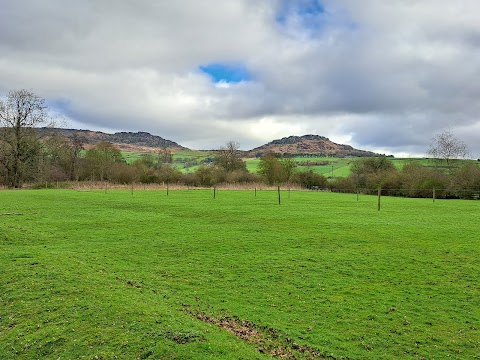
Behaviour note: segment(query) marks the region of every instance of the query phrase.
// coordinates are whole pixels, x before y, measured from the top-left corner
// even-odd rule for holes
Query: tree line
[[[12,188],[20,188],[26,183],[42,183],[68,181],[108,181],[118,183],[177,183],[194,186],[211,186],[221,183],[265,182],[269,184],[277,184],[289,182],[295,182],[303,186],[325,186],[326,180],[322,175],[309,171],[297,173],[293,171],[295,164],[292,159],[283,159],[273,154],[265,156],[262,160],[257,175],[247,171],[246,164],[241,157],[238,143],[231,141],[216,151],[211,165],[201,165],[194,173],[182,174],[172,163],[173,157],[167,148],[159,148],[156,154],[144,154],[130,165],[124,160],[120,151],[111,142],[100,142],[87,150],[78,137],[74,135],[67,137],[57,133],[45,134],[40,138],[35,128],[48,123],[48,110],[44,100],[29,90],[15,90],[9,92],[5,99],[0,100],[0,184]]]
[[[366,158],[352,161],[350,176],[343,178],[336,178],[329,182],[328,186],[331,191],[375,193],[378,189],[382,189],[384,194],[394,196],[417,197],[432,197],[433,192],[437,197],[471,199],[478,199],[480,195],[480,166],[474,162],[455,162],[453,158],[448,159],[449,166],[445,166],[446,160],[437,159],[427,166],[414,162],[405,164],[401,169],[397,169],[389,158]]]
[[[296,185],[310,189],[325,188],[334,191],[347,191],[356,192],[360,189],[389,189],[392,195],[411,196],[429,196],[434,188],[441,194],[465,194],[480,190],[480,167],[470,163],[460,167],[454,165],[454,158],[463,156],[467,152],[466,145],[457,139],[449,132],[444,132],[435,138],[429,152],[447,166],[428,167],[413,163],[405,166],[400,170],[396,169],[391,160],[385,157],[356,159],[352,163],[350,176],[343,178],[328,179],[312,170],[298,170],[294,159],[276,154],[268,154],[262,157],[255,174],[249,172],[239,150],[239,144],[231,140],[214,153],[212,164],[199,166],[195,172],[184,174],[173,165],[173,156],[167,148],[159,148],[155,154],[147,153],[128,165],[119,150],[110,142],[100,142],[86,150],[79,138],[74,135],[68,137],[55,133],[39,136],[34,128],[48,123],[48,112],[44,100],[28,90],[10,91],[5,99],[0,100],[0,184],[10,188],[20,188],[26,183],[48,183],[67,181],[106,181],[123,184],[138,183],[178,184],[210,187],[222,183],[256,183],[261,182],[271,185]]]

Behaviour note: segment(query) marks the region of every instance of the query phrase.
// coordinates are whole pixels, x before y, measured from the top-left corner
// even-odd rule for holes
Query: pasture
[[[346,177],[350,175],[350,167],[353,161],[360,159],[358,158],[350,158],[298,156],[293,158],[299,171],[312,170],[316,173],[321,174],[328,178]],[[191,173],[196,171],[202,165],[207,165],[211,164],[215,156],[214,152],[205,151],[183,150],[173,153],[173,165],[183,173]],[[415,163],[425,166],[435,166],[436,164],[431,160],[423,158],[388,158],[399,171],[407,164]],[[134,152],[122,151],[122,155],[126,162],[130,164],[137,160],[141,160],[143,152]],[[250,173],[257,173],[260,158],[244,158],[247,169]],[[459,163],[474,162],[473,160],[460,160]]]
[[[0,191],[0,359],[68,358],[107,359],[269,359],[274,355],[285,358],[386,359],[478,359],[480,352],[480,242],[478,219],[480,202],[476,201],[382,198],[382,211],[377,211],[377,197],[327,193],[298,191],[282,191],[282,205],[278,205],[276,191],[219,191],[214,199],[210,190],[154,191],[121,191],[27,190]]]
[[[211,163],[213,156],[209,151],[181,150],[172,153],[173,165],[180,171],[184,173],[193,172],[197,170],[200,166]],[[143,155],[147,154],[151,154],[155,159],[158,155],[158,152],[140,152],[122,151],[121,153],[124,160],[129,164],[131,164],[138,160],[141,160]]]

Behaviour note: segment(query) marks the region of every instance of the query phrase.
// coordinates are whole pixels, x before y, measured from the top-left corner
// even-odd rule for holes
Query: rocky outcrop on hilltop
[[[379,154],[367,151],[356,149],[349,145],[338,144],[325,137],[317,135],[313,135],[298,136],[291,136],[276,140],[274,140],[266,144],[251,150],[247,153],[251,157],[260,157],[270,153],[277,153],[284,157],[305,156],[313,156],[324,157],[328,156],[333,157],[366,157],[379,156]]]
[[[129,151],[142,150],[146,150],[149,148],[166,148],[185,149],[184,147],[175,142],[168,140],[156,135],[153,135],[147,132],[119,132],[112,134],[105,133],[97,131],[54,128],[40,128],[38,130],[40,134],[50,134],[55,133],[70,137],[74,136],[88,148],[89,146],[93,146],[99,142],[104,141],[110,142],[116,145],[119,149]]]

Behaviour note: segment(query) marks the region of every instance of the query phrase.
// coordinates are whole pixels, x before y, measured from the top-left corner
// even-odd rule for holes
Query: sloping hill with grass
[[[384,156],[373,152],[356,149],[349,145],[338,144],[325,137],[317,135],[306,135],[302,136],[290,136],[275,140],[261,146],[248,151],[243,152],[243,157],[248,158],[257,158],[269,153],[277,153],[287,157],[305,156],[326,157],[361,157]],[[107,141],[112,143],[122,151],[139,152],[152,152],[160,148],[167,148],[178,151],[183,150],[190,150],[173,141],[165,139],[157,135],[153,135],[147,132],[119,132],[111,134],[98,131],[55,128],[39,128],[37,130],[41,136],[46,136],[50,134],[60,134],[69,137],[75,136],[80,141],[88,148],[102,141]]]
[[[316,156],[325,157],[323,156],[336,157],[362,157],[385,156],[368,151],[359,150],[347,145],[338,144],[325,137],[317,135],[305,135],[303,136],[291,136],[276,140],[270,142],[247,152],[247,157],[260,157],[269,153],[275,153],[280,154],[285,157],[292,157],[304,155]]]
[[[168,148],[178,150],[187,150],[186,148],[173,141],[165,139],[159,136],[151,134],[147,132],[119,132],[112,134],[97,131],[69,129],[53,128],[40,128],[38,130],[41,135],[54,133],[63,135],[69,137],[76,136],[85,146],[87,148],[96,144],[102,141],[107,141],[112,143],[122,151],[139,151],[150,152],[154,149],[163,148]]]

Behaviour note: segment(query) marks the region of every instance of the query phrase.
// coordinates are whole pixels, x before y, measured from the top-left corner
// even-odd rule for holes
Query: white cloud
[[[456,2],[437,0],[410,1],[352,0],[323,0],[325,13],[304,19],[297,13],[283,14],[287,20],[280,22],[275,19],[284,4],[281,0],[255,0],[158,1],[146,0],[81,2],[53,0],[43,4],[33,0],[3,0],[0,16],[0,94],[16,88],[27,88],[46,98],[77,125],[85,128],[118,131],[148,131],[193,148],[216,148],[231,140],[239,141],[244,149],[284,136],[314,133],[347,142],[361,148],[391,153],[424,154],[434,133],[448,127],[466,140],[475,155],[480,153],[479,142],[480,84],[477,80],[480,76],[480,4],[475,0]],[[208,76],[197,70],[200,65],[229,61],[240,62],[250,71],[253,81],[233,84],[211,82]],[[297,0],[300,7],[306,0]]]

